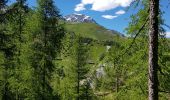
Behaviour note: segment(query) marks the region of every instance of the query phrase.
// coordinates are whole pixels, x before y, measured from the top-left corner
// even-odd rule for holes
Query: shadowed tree
[[[11,35],[7,34],[7,25],[8,21],[7,16],[8,12],[7,14],[7,7],[6,2],[7,4],[8,0],[1,0],[0,3],[0,50],[1,58],[0,56],[1,62],[0,61],[1,66],[0,64],[1,74],[2,76],[0,80],[1,87],[0,85],[1,90],[0,97],[2,99],[6,99],[4,100],[10,99],[9,96],[8,78],[9,74],[8,76],[8,69],[10,65],[10,59],[12,58],[13,54],[12,49],[13,47],[10,42],[11,42]]]

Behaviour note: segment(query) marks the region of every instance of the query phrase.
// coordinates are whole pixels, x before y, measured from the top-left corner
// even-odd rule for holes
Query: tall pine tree
[[[24,55],[22,54],[23,48],[24,44],[25,46],[23,35],[24,35],[25,21],[28,10],[28,6],[26,4],[26,0],[16,0],[18,1],[9,6],[10,9],[12,9],[8,17],[9,17],[8,25],[10,34],[12,34],[12,43],[15,48],[14,47],[13,54],[14,52],[13,59],[10,61],[14,62],[10,65],[12,65],[11,72],[11,77],[9,78],[10,82],[9,80],[10,89],[13,95],[14,95],[13,98],[18,99],[22,97],[24,93],[22,88],[22,91],[21,88],[20,83],[21,85],[23,81],[22,80],[23,77],[21,73],[22,73],[22,71],[25,66],[22,61],[23,61],[21,57]]]
[[[53,71],[55,67],[54,62],[56,58],[56,57],[60,51],[61,47],[61,41],[65,34],[63,27],[59,23],[60,17],[58,9],[54,6],[54,4],[53,0],[38,0],[38,5],[36,13],[37,21],[37,23],[36,23],[38,26],[34,33],[33,34],[33,39],[32,46],[33,54],[31,58],[32,60],[32,65],[34,69],[35,79],[34,81],[37,86],[37,89],[35,90],[37,94],[37,98],[39,98],[45,100],[54,98],[54,96],[52,94],[53,91],[51,86],[50,84],[51,80],[51,76]]]

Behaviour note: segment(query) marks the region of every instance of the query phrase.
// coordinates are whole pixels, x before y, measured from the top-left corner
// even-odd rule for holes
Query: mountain
[[[71,14],[64,17],[65,20],[69,22],[80,23],[84,22],[87,23],[96,23],[96,22],[92,17],[81,14],[79,14],[73,13],[75,14]]]
[[[109,41],[113,40],[115,36],[119,36],[123,37],[123,34],[120,33],[114,30],[107,29],[104,27],[96,23],[96,22],[92,17],[81,14],[72,14],[65,16],[64,19],[66,23],[65,27],[68,31],[73,32],[82,36],[83,37],[91,38],[97,40],[109,40]]]
[[[70,32],[75,32],[73,33],[78,34],[82,36],[83,37],[91,38],[97,40],[114,40],[112,39],[116,36],[120,36],[120,34],[109,30],[97,24],[93,23],[77,23],[75,24],[71,23],[67,23],[65,26],[66,29]]]

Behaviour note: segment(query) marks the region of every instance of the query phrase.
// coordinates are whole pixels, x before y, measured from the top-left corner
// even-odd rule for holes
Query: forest
[[[33,8],[27,5],[27,0],[16,0],[16,2],[8,4],[10,0],[0,0],[0,100],[148,100],[170,100],[170,39],[166,37],[166,31],[163,27],[169,27],[163,17],[163,10],[161,12],[159,0],[135,0],[131,5],[131,9],[141,6],[138,12],[130,16],[128,26],[125,27],[126,35],[121,35],[117,32],[113,34],[107,30],[95,23],[91,23],[87,22],[83,23],[75,23],[67,22],[60,13],[60,11],[54,3],[56,0],[37,0],[37,6]]]

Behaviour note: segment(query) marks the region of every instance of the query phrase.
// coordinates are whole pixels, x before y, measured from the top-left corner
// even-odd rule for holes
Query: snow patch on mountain
[[[69,22],[82,23],[82,22],[91,23],[96,23],[96,22],[92,17],[81,14],[73,13],[75,14],[71,14],[64,17],[65,20]]]

